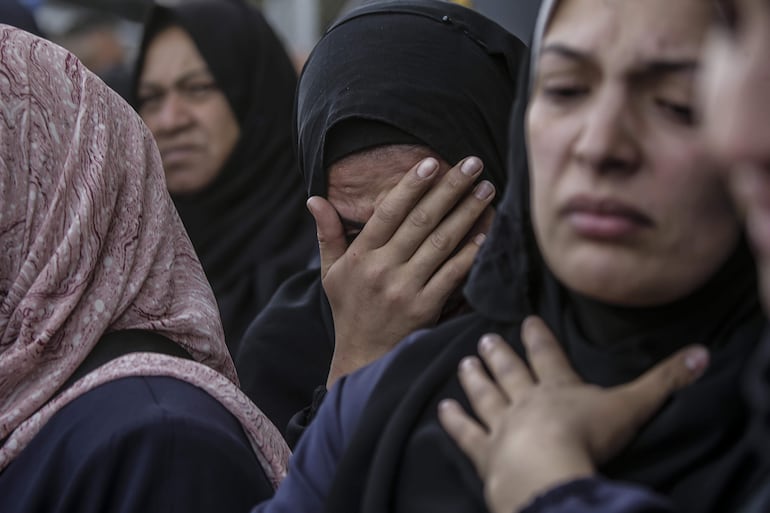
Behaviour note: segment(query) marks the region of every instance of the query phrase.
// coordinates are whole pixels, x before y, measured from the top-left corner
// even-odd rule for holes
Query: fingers
[[[408,260],[425,241],[433,245],[434,249],[444,256],[439,262],[443,261],[454,249],[492,198],[493,190],[488,182],[483,182],[477,186],[479,195],[485,198],[479,201],[474,195],[469,195],[475,181],[483,169],[483,164],[478,157],[468,157],[450,170],[439,180],[411,210],[405,220],[392,236],[391,243],[394,252],[402,256],[402,261]],[[470,201],[459,209],[461,213],[442,230],[434,232],[434,229],[466,195]]]
[[[507,398],[486,373],[478,359],[474,357],[466,357],[460,362],[458,376],[460,383],[468,398],[472,408],[486,426],[491,427],[492,421],[509,402]]]
[[[380,247],[390,240],[393,235],[409,215],[419,217],[421,210],[414,214],[413,209],[429,188],[439,168],[439,162],[434,158],[429,157],[416,164],[385,197],[375,209],[373,214],[362,231],[357,238],[364,248],[372,249]]]
[[[455,255],[441,266],[424,286],[421,295],[421,301],[425,304],[443,306],[451,295],[463,282],[467,276],[478,252],[487,236],[480,232]]]
[[[453,209],[435,229],[425,237],[412,257],[410,263],[411,271],[418,282],[426,282],[436,271],[457,249],[462,242],[476,226],[482,216],[489,213],[488,208],[495,196],[495,188],[491,183],[485,180],[476,185],[472,194],[468,194],[457,207]],[[404,251],[409,249],[410,245],[404,245]],[[401,235],[397,233],[394,240]],[[426,201],[430,198],[426,195]]]
[[[326,276],[329,268],[344,254],[347,249],[347,242],[345,236],[344,228],[334,207],[326,199],[316,196],[314,196],[308,199],[307,204],[308,209],[315,220],[317,228],[317,235],[321,259],[321,275],[323,279]]]
[[[658,364],[631,383],[627,384],[616,389],[616,401],[626,409],[626,429],[635,430],[641,427],[662,405],[667,398],[674,392],[690,384],[702,375],[708,365],[709,359],[708,351],[704,348],[699,346],[692,346],[679,351]]]
[[[522,325],[522,340],[525,346],[529,363],[533,373],[539,382],[557,384],[579,383],[582,381],[572,368],[557,340],[542,320],[537,317],[529,316]]]
[[[503,390],[509,400],[515,402],[518,396],[530,389],[534,384],[533,378],[526,364],[500,336],[495,334],[486,334],[479,340],[479,353],[490,371],[494,379]]]
[[[440,423],[450,436],[473,463],[479,473],[482,473],[484,454],[484,444],[487,434],[483,427],[476,423],[474,419],[465,413],[459,404],[453,400],[444,400],[439,403],[438,416]]]

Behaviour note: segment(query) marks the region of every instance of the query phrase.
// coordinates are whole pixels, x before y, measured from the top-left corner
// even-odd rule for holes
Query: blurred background
[[[167,5],[182,3],[186,0],[0,0],[0,7],[7,2],[21,3],[32,14],[41,32],[47,37],[73,52],[91,69],[123,95],[128,85],[129,74],[141,35],[142,24],[145,14],[154,1]],[[283,40],[299,69],[322,33],[340,14],[358,5],[379,0],[247,0],[261,8],[266,17]],[[473,8],[485,14],[521,37],[528,37],[528,24],[521,20],[531,20],[538,1],[534,0],[447,0]]]

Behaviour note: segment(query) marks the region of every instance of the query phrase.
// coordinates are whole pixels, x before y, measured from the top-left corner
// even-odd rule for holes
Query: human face
[[[692,110],[694,76],[698,67],[701,45],[711,18],[710,6],[701,0],[563,0],[552,20],[537,60],[535,83],[527,115],[527,125],[535,234],[545,260],[558,279],[572,290],[602,301],[629,306],[660,305],[682,297],[706,281],[727,258],[736,245],[739,232],[737,220],[713,162],[707,156],[696,130],[697,118]]]
[[[340,215],[348,241],[352,240],[362,229],[384,197],[388,194],[411,168],[423,159],[429,157],[436,158],[440,165],[438,174],[444,174],[452,167],[429,148],[423,146],[403,145],[388,145],[355,153],[336,162],[329,167],[327,182],[327,198]]]
[[[156,138],[162,159],[169,191],[178,194],[193,193],[203,189],[212,182],[219,173],[232,152],[240,136],[240,129],[236,118],[224,94],[218,87],[205,62],[188,33],[179,27],[173,26],[158,33],[148,46],[140,78],[138,91],[139,113]]]
[[[704,132],[708,146],[725,166],[731,189],[740,210],[745,214],[748,234],[754,246],[759,266],[765,303],[770,305],[770,0],[726,0],[721,2],[727,21],[711,30],[707,42],[704,57],[704,71],[701,84],[702,97],[704,101]]]

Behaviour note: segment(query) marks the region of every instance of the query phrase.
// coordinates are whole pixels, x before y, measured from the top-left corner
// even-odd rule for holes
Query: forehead
[[[178,78],[193,71],[208,71],[207,64],[198,50],[193,40],[187,32],[178,26],[172,26],[158,32],[148,45],[145,55],[141,77],[141,81],[165,84],[174,82]]]
[[[328,170],[328,184],[330,192],[354,195],[377,195],[381,188],[393,186],[412,167],[422,159],[431,156],[439,158],[437,154],[426,147],[407,145],[390,145],[359,152],[346,157],[331,165]]]
[[[695,58],[699,54],[703,38],[710,24],[713,10],[707,0],[561,0],[553,15],[545,34],[543,47],[553,44],[563,44],[601,58],[620,58],[625,61],[641,64],[649,60],[663,57],[680,58]]]

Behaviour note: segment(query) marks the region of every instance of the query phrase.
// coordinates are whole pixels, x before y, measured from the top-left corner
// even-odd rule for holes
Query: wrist
[[[493,472],[487,480],[485,491],[486,498],[492,513],[508,513],[519,510],[539,496],[551,489],[569,482],[591,477],[595,475],[595,470],[590,462],[586,461],[581,458],[573,459],[566,458],[558,460],[551,460],[545,458],[541,460],[531,460],[527,463],[526,471],[516,473],[515,476],[509,475],[500,475],[496,477]],[[539,461],[540,465],[534,462]]]

